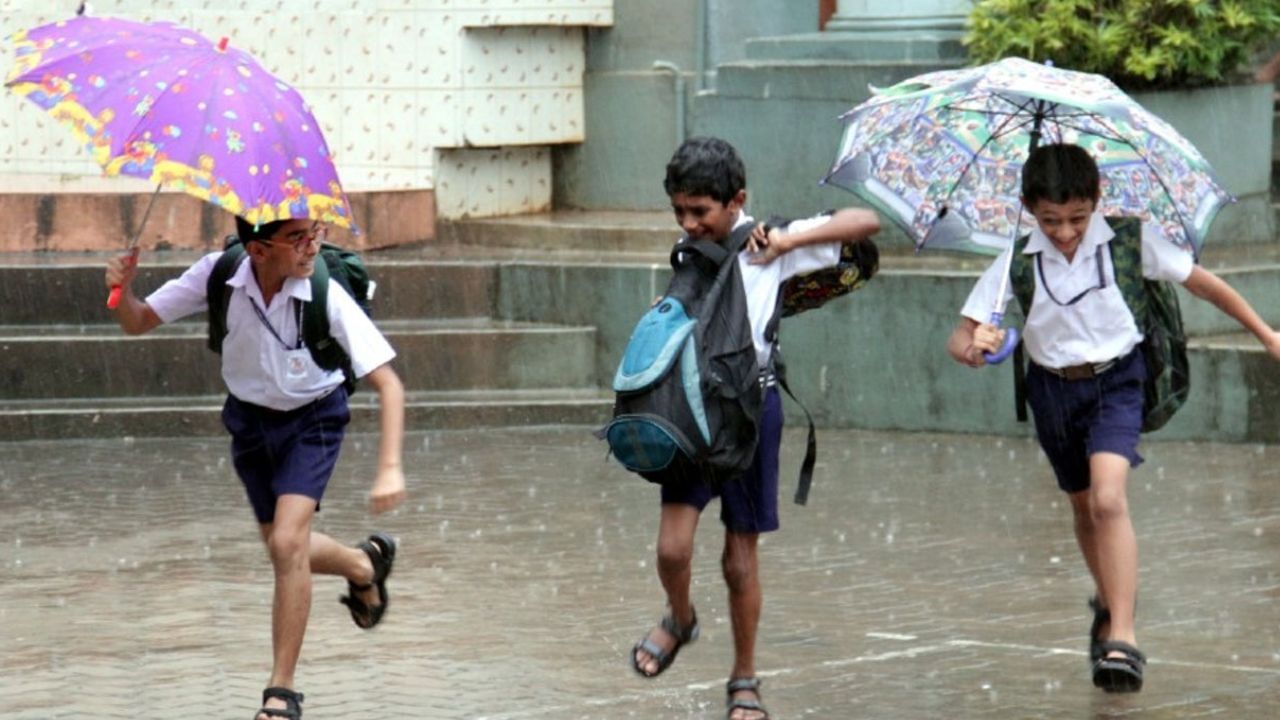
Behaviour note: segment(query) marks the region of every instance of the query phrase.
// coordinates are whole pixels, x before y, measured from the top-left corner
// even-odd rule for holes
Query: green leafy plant
[[[1201,86],[1227,82],[1252,59],[1260,47],[1280,35],[1280,0],[974,0],[965,40],[971,59],[981,64],[1015,55],[1036,61],[1052,60],[1059,67],[1105,75],[1127,90]]]

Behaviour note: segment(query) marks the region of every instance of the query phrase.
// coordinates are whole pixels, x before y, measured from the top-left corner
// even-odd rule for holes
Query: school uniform
[[[272,522],[277,497],[286,494],[302,494],[319,502],[335,465],[349,416],[343,370],[324,370],[315,363],[302,337],[302,305],[311,300],[311,278],[288,278],[268,305],[252,272],[251,261],[245,260],[228,279],[227,333],[221,351],[221,374],[229,393],[221,417],[232,438],[233,461],[259,522]],[[352,298],[337,282],[330,281],[327,310],[331,334],[348,354],[355,377],[362,377],[395,357],[394,350]],[[147,297],[146,302],[165,324],[207,309],[207,281],[221,252],[202,257],[179,277],[169,281]]]
[[[1100,212],[1095,212],[1070,262],[1038,227],[1034,227],[1023,253],[1040,258],[1030,260],[1036,282],[1031,309],[1022,329],[1023,344],[1030,361],[1026,387],[1038,438],[1055,471],[1060,487],[1068,493],[1089,488],[1088,457],[1096,452],[1112,452],[1126,457],[1134,467],[1143,462],[1136,450],[1142,421],[1145,369],[1139,347],[1143,337],[1117,285],[1108,245],[1115,234]],[[1194,269],[1194,257],[1164,238],[1157,225],[1143,224],[1141,234],[1143,277],[1182,284]],[[1002,282],[1007,259],[999,257],[983,274],[971,292],[961,312],[964,317],[988,323]],[[1012,283],[1005,283],[1004,306],[1013,300]]]
[[[782,400],[774,378],[766,374],[771,365],[773,346],[765,337],[768,324],[777,308],[778,296],[782,284],[792,277],[834,266],[839,262],[841,242],[806,245],[786,253],[763,265],[751,264],[752,253],[744,249],[737,258],[745,292],[748,319],[765,394],[756,453],[751,466],[736,479],[716,486],[706,482],[670,483],[662,485],[661,502],[691,505],[701,511],[715,496],[721,498],[721,521],[730,532],[755,534],[777,530],[779,526],[778,509],[779,454],[783,424]],[[778,229],[784,233],[798,233],[826,223],[831,217],[825,214],[792,222]],[[740,213],[732,229],[757,222],[745,213]]]

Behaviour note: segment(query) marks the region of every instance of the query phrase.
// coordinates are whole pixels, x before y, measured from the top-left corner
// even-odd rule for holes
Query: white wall
[[[91,3],[94,14],[142,20],[171,20],[250,51],[266,68],[300,90],[310,103],[338,164],[346,190],[437,189],[440,215],[517,213],[550,206],[550,144],[583,141],[584,27],[612,24],[613,0],[101,0]],[[0,192],[71,191],[138,192],[147,189],[142,181],[104,177],[68,134],[29,102],[8,93],[0,103]],[[79,0],[0,0],[0,31],[6,38],[14,32],[71,16]],[[5,72],[12,66],[12,46],[4,43]],[[494,196],[471,197],[476,188],[495,188]]]

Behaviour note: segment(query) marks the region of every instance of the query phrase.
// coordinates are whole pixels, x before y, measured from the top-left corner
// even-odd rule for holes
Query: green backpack
[[[312,300],[302,305],[302,329],[303,341],[317,365],[326,370],[343,369],[347,393],[355,392],[355,379],[349,356],[331,335],[327,311],[327,300],[330,278],[342,286],[367,315],[371,315],[371,298],[374,285],[360,256],[355,252],[323,242],[315,263],[315,270],[310,278]],[[236,235],[228,235],[224,242],[224,251],[216,262],[207,282],[208,314],[208,347],[219,355],[227,332],[226,319],[231,293],[227,292],[226,282],[248,256],[242,241]]]
[[[1109,244],[1117,285],[1144,338],[1141,345],[1147,373],[1144,389],[1144,410],[1142,432],[1151,432],[1163,427],[1187,399],[1190,387],[1186,337],[1183,328],[1178,298],[1172,282],[1147,280],[1142,274],[1141,239],[1141,221],[1134,217],[1107,217],[1107,221],[1116,235]],[[1025,317],[1029,314],[1035,287],[1034,266],[1030,256],[1023,253],[1030,236],[1023,236],[1014,244],[1010,280],[1012,288]],[[1019,420],[1025,420],[1025,389],[1020,346],[1015,361],[1015,390]]]

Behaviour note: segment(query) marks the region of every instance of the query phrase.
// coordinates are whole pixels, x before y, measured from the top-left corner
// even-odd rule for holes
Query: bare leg
[[[729,592],[730,617],[734,640],[735,658],[730,678],[747,678],[755,676],[754,652],[763,599],[758,569],[758,535],[727,532],[722,560],[722,568]],[[750,720],[764,716],[757,711],[737,710],[730,720]],[[753,691],[741,691],[734,696],[753,700],[758,699]]]
[[[367,554],[358,548],[344,545],[321,533],[312,532],[310,542],[310,555],[311,573],[316,574],[340,576],[357,585],[367,585],[372,582],[374,571],[372,564]],[[381,600],[375,586],[357,593],[361,600],[371,607],[379,604]]]
[[[1107,639],[1136,644],[1134,624],[1134,610],[1137,587],[1137,542],[1127,505],[1126,490],[1129,461],[1124,457],[1110,453],[1097,453],[1090,457],[1091,486],[1088,491],[1076,495],[1087,495],[1087,503],[1081,503],[1072,495],[1072,504],[1076,514],[1077,536],[1087,564],[1096,582],[1103,605],[1110,610],[1111,622]]]
[[[272,620],[273,666],[269,686],[294,689],[294,677],[309,616],[311,602],[310,529],[316,506],[315,500],[299,495],[285,495],[278,498],[274,523],[261,525],[261,530],[268,549],[275,574]],[[285,707],[285,702],[273,698],[266,703],[268,707]],[[271,720],[266,715],[259,715],[257,720]]]
[[[674,503],[662,504],[657,549],[657,571],[667,596],[670,610],[678,625],[684,629],[693,623],[693,610],[689,597],[694,538],[701,511],[692,506]],[[660,626],[653,629],[647,637],[666,652],[673,648],[677,639]],[[658,663],[655,657],[637,648],[635,655],[636,662],[648,675],[658,671]]]

